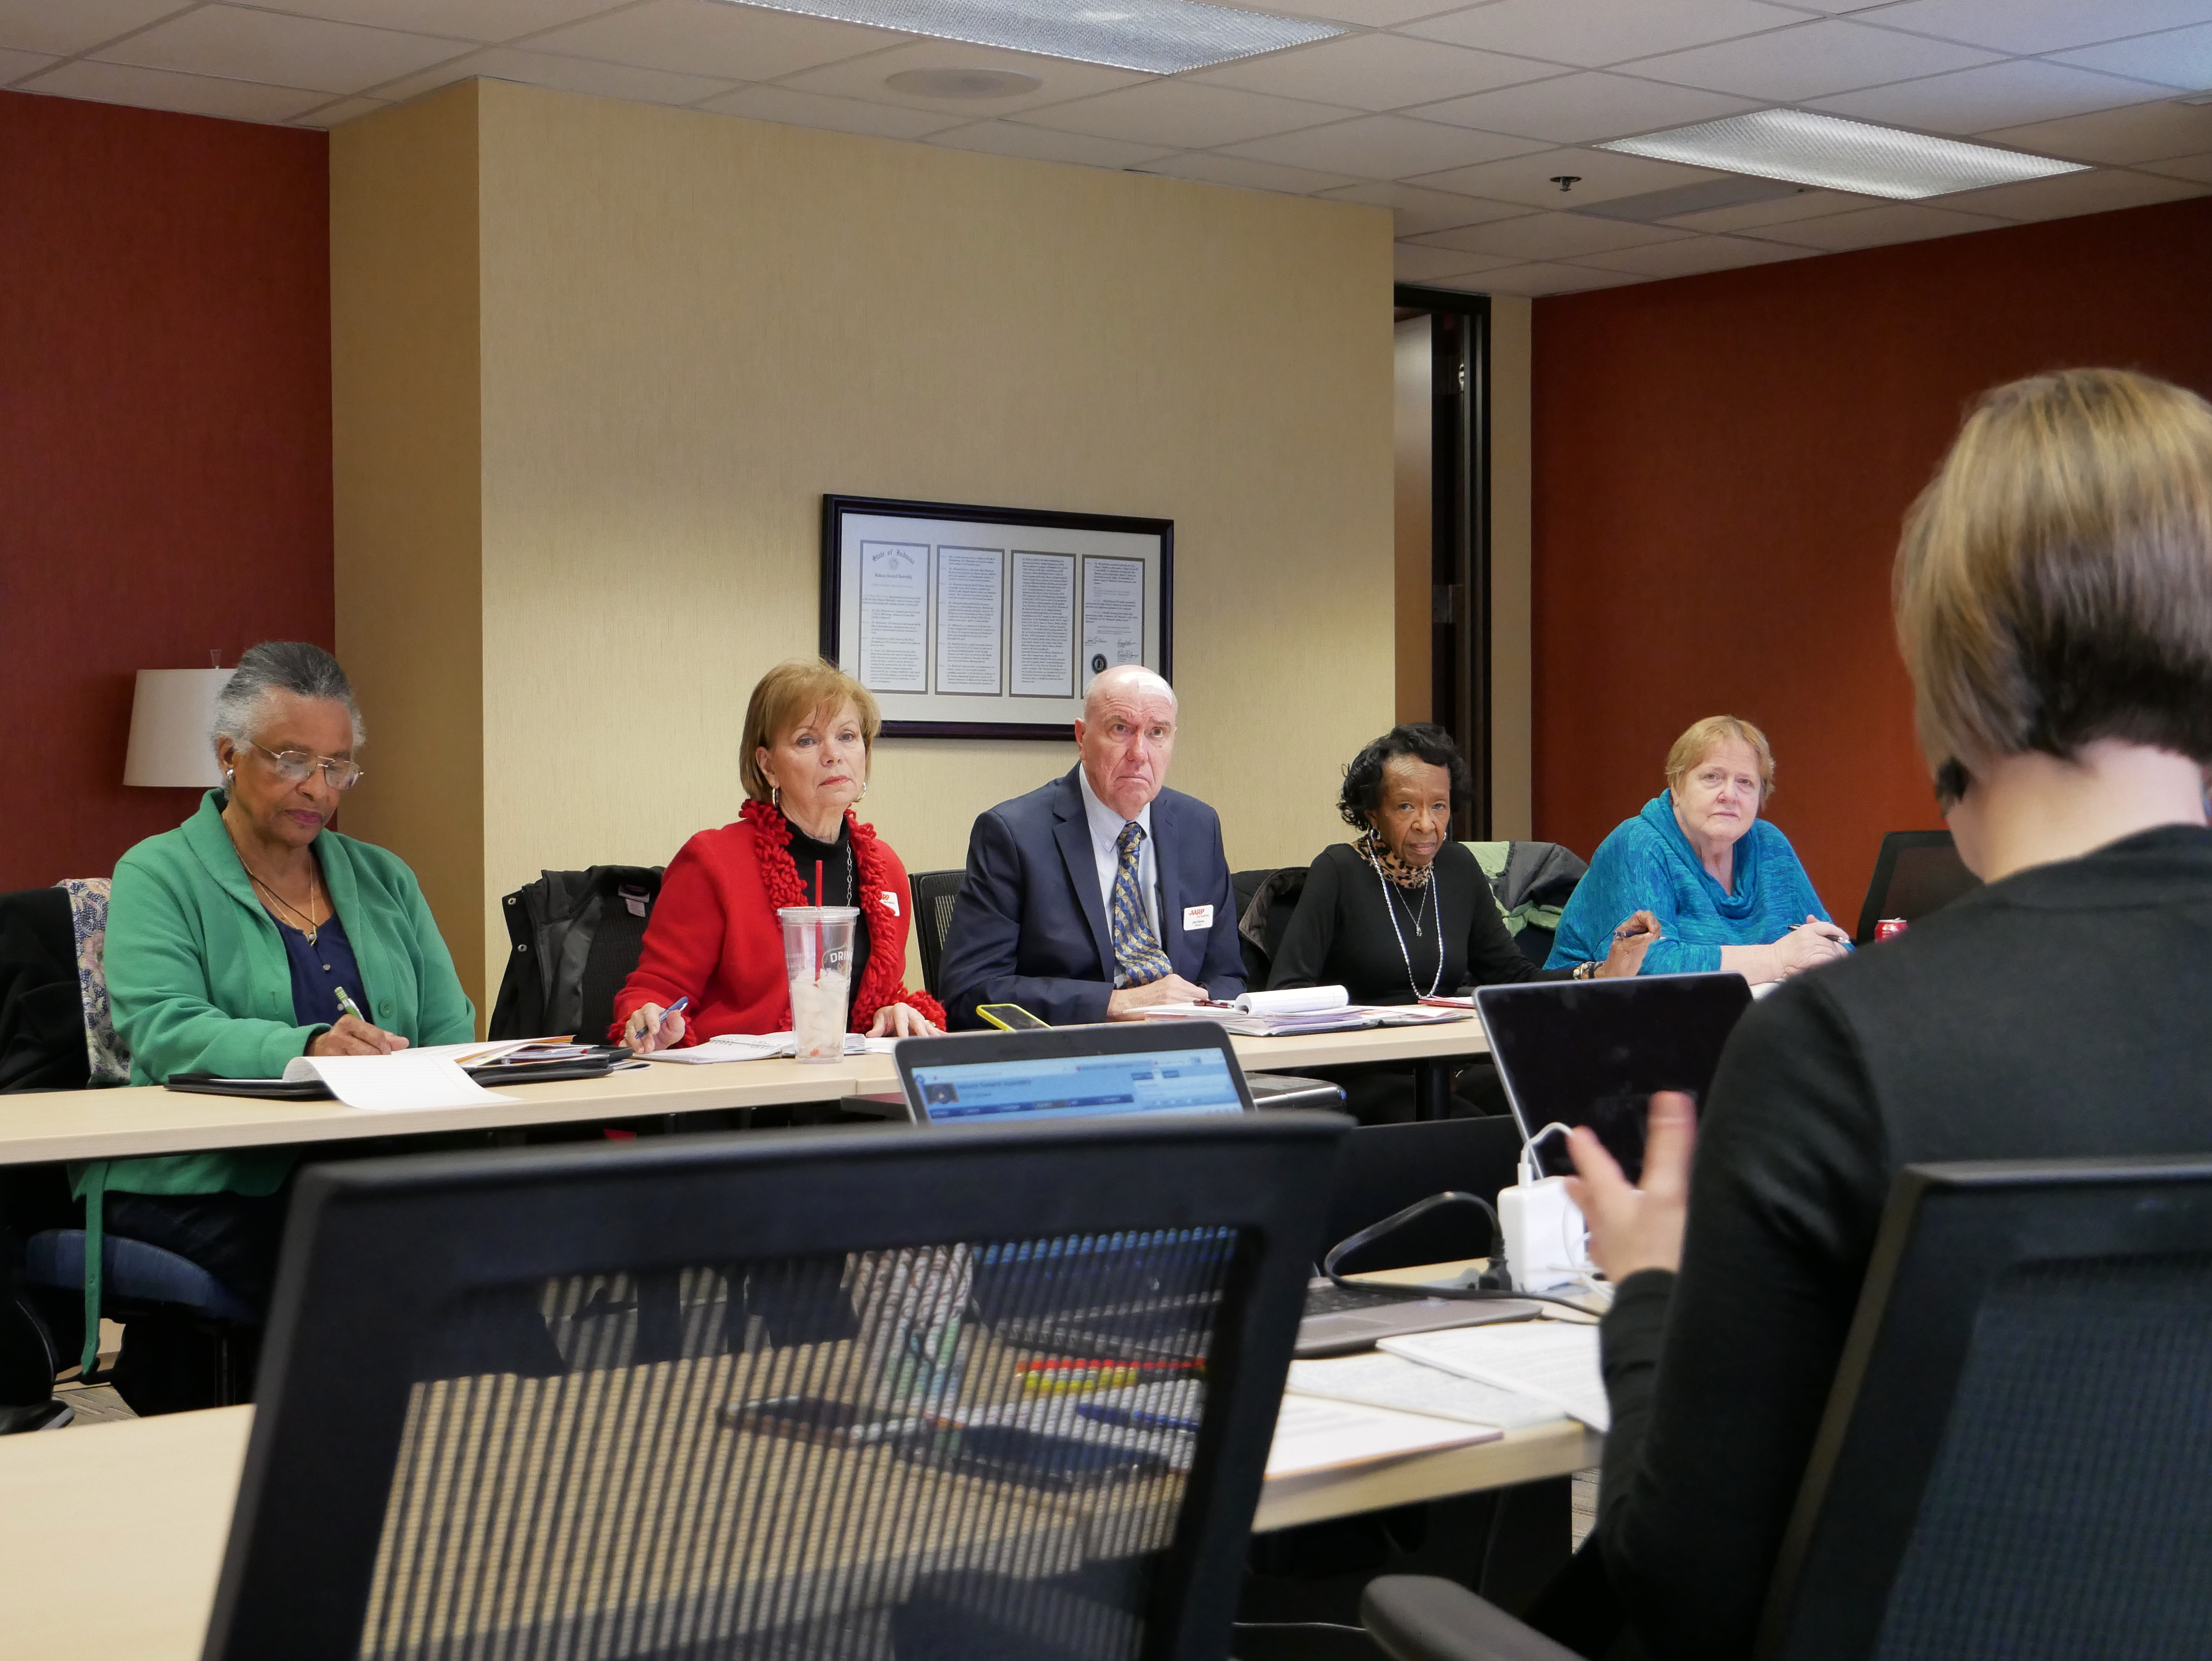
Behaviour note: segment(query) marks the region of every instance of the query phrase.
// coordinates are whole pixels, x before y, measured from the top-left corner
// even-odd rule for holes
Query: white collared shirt
[[[1095,793],[1085,771],[1079,766],[1077,772],[1097,867],[1103,904],[1110,919],[1113,888],[1119,861],[1118,840],[1127,823],[1116,811],[1104,804]],[[1134,820],[1146,833],[1139,847],[1136,878],[1145,911],[1157,940],[1165,948],[1158,916],[1158,873],[1152,829],[1149,802]]]

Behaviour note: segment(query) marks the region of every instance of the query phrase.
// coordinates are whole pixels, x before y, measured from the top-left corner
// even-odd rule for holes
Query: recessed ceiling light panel
[[[1334,24],[1273,16],[1188,0],[732,0],[770,9],[1155,74],[1170,74],[1340,35],[1349,31]]]
[[[1893,199],[1914,199],[2087,170],[2084,165],[1801,111],[1771,108],[1642,137],[1604,142],[1596,148],[1765,178]]]

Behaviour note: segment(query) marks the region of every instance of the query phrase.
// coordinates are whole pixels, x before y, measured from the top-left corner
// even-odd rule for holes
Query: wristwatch
[[[1572,978],[1577,980],[1587,980],[1595,977],[1601,965],[1599,961],[1592,960],[1577,964],[1572,972]]]

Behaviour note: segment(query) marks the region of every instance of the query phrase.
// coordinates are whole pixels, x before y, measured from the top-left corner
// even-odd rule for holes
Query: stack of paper
[[[1548,1404],[1601,1432],[1609,1428],[1609,1409],[1600,1366],[1600,1332],[1595,1325],[1546,1320],[1388,1337],[1378,1342],[1379,1350]]]
[[[1562,1415],[1556,1404],[1385,1353],[1372,1352],[1339,1358],[1292,1362],[1285,1388],[1291,1392],[1513,1430],[1557,1421]]]
[[[1265,1472],[1269,1478],[1293,1475],[1497,1439],[1502,1433],[1494,1427],[1297,1394],[1283,1396]]]
[[[654,1051],[645,1058],[651,1061],[692,1064],[704,1064],[789,1057],[796,1053],[795,1034],[788,1031],[765,1035],[725,1034],[695,1045]],[[896,1040],[848,1033],[845,1039],[845,1055],[853,1056],[870,1053],[890,1054]]]
[[[295,1057],[287,1064],[283,1078],[295,1083],[319,1079],[339,1101],[356,1108],[388,1111],[465,1107],[515,1101],[515,1098],[485,1090],[473,1080],[450,1053],[439,1053],[454,1047],[437,1047],[430,1050],[374,1056]]]
[[[1423,1025],[1467,1019],[1456,1010],[1421,1008],[1416,1006],[1366,1006],[1352,1003],[1344,986],[1329,986],[1249,992],[1232,1001],[1151,1006],[1142,1012],[1146,1019],[1162,1021],[1212,1020],[1231,1033],[1246,1036],[1280,1036],[1358,1029],[1381,1025]]]

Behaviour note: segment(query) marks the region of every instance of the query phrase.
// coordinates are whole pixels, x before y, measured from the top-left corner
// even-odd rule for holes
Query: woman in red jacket
[[[741,774],[749,798],[737,823],[693,835],[670,864],[643,942],[641,961],[616,998],[612,1036],[640,1054],[731,1033],[789,1031],[793,1025],[778,908],[816,904],[858,907],[849,1030],[877,1037],[934,1034],[945,1019],[935,999],[902,985],[910,910],[908,875],[897,855],[850,811],[865,790],[880,715],[873,697],[857,682],[824,661],[793,660],[773,668],[753,689],[743,728]],[[690,1000],[687,1015],[667,1008],[683,996]]]

